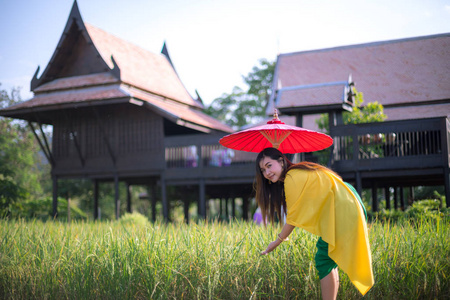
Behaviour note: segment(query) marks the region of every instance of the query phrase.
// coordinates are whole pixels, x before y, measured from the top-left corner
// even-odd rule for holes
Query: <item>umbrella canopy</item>
[[[260,152],[266,148],[271,147],[275,148],[284,153],[292,154],[296,153],[318,151],[326,148],[332,145],[333,141],[331,137],[325,134],[311,130],[306,129],[299,127],[287,125],[279,120],[277,112],[275,111],[273,120],[269,121],[264,125],[251,128],[225,136],[219,140],[219,143],[225,147],[248,152]]]

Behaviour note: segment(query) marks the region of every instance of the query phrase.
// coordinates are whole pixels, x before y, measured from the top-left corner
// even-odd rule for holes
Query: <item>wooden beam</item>
[[[55,165],[55,163],[52,156],[51,157],[51,153],[47,151],[39,137],[35,131],[35,129],[31,122],[32,121],[28,121],[28,124],[35,137],[39,144],[44,154],[51,165],[53,168]]]
[[[48,141],[42,127],[42,123],[40,122],[39,121],[39,126],[44,142],[49,155],[49,156],[54,163],[54,157],[53,159],[52,151],[51,151],[49,146]]]
[[[51,160],[52,161],[54,162],[53,156],[51,151],[45,134],[42,127],[42,123],[40,119],[38,114],[33,110],[33,114],[35,117],[39,126],[46,149],[49,156]],[[34,129],[33,130],[34,132]]]
[[[71,134],[75,145],[76,150],[82,166],[84,167],[85,163],[85,158],[84,160],[83,156],[81,152],[81,149],[79,144],[77,135],[74,130],[72,121],[67,114],[66,110],[62,110],[64,115]]]

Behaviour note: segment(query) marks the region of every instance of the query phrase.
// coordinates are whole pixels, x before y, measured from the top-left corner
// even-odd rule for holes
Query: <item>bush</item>
[[[426,218],[435,219],[445,217],[450,217],[450,210],[447,208],[443,208],[441,203],[442,199],[426,199],[424,200],[416,201],[409,207],[404,211],[392,209],[389,210],[383,209],[380,211],[371,213],[371,217],[378,220],[383,222],[387,221],[394,222],[398,221],[402,219],[408,219],[412,221],[422,218]]]
[[[125,213],[121,218],[120,216],[119,222],[123,225],[129,225],[131,224],[137,226],[149,226],[150,224],[150,222],[147,217],[139,213],[135,212],[131,213]]]
[[[46,197],[41,199],[33,200],[28,200],[21,203],[20,210],[19,208],[13,212],[13,217],[24,218],[28,219],[35,218],[43,220],[46,220],[53,217],[53,201],[52,197]],[[68,202],[66,199],[58,197],[58,219],[68,219]],[[83,220],[87,219],[87,215],[77,207],[71,205],[70,208],[71,220]]]

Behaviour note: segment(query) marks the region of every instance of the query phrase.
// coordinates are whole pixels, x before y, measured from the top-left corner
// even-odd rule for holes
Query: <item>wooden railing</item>
[[[333,128],[331,134],[334,140],[333,146],[328,150],[307,154],[290,156],[295,163],[301,159],[316,161],[325,164],[330,164],[336,172],[365,171],[387,169],[400,169],[434,167],[442,167],[448,164],[450,134],[449,130],[450,124],[448,118],[434,118],[429,119],[398,121],[339,126]],[[227,167],[240,166],[253,169],[248,165],[253,165],[257,154],[231,150],[221,146],[218,142],[223,135],[198,135],[170,137],[165,138],[165,157],[167,169],[199,169],[220,168],[222,173]],[[233,174],[230,169],[229,176]]]
[[[199,134],[197,135],[167,137],[165,140],[165,151],[166,171],[167,179],[172,180],[185,181],[191,179],[209,179],[240,182],[240,181],[251,182],[254,176],[254,162],[257,154],[231,150],[222,146],[217,142],[225,135],[211,135]]]
[[[449,149],[448,144],[450,140],[449,125],[449,120],[445,118],[398,121],[351,125],[339,126],[332,128],[332,136],[334,141],[333,152],[331,158],[332,166],[339,171],[386,169],[397,169],[445,166],[448,162]]]

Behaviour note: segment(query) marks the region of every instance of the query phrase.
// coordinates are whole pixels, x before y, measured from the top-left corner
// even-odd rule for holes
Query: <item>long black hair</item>
[[[334,173],[337,177],[338,175],[331,170],[319,164],[306,161],[294,164],[282,153],[278,150],[274,148],[266,148],[257,155],[256,162],[256,169],[254,185],[255,195],[257,203],[261,210],[263,221],[265,225],[267,220],[274,222],[276,216],[279,220],[283,220],[283,217],[286,213],[286,202],[284,192],[284,179],[288,171],[292,169],[312,170],[325,170]],[[281,163],[283,171],[278,181],[273,183],[266,179],[263,175],[260,167],[260,163],[266,156]]]

